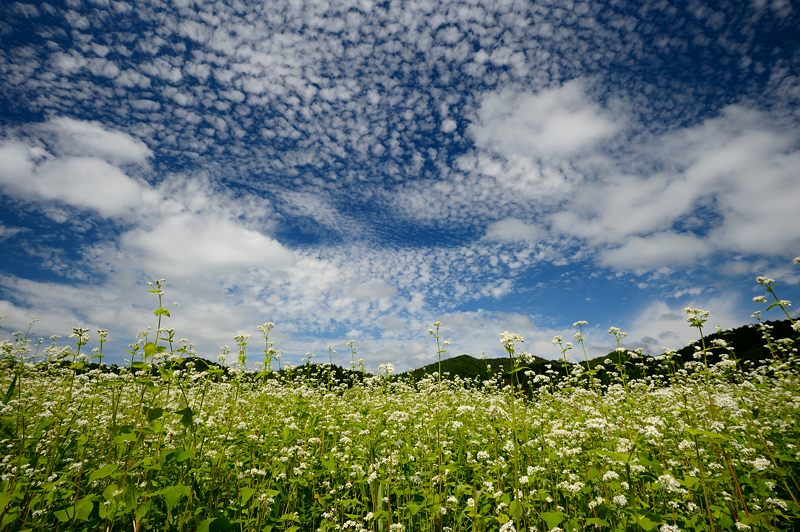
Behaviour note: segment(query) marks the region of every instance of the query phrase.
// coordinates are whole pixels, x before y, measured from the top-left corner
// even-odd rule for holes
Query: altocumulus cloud
[[[122,345],[149,322],[144,280],[168,276],[168,298],[181,302],[170,323],[209,353],[266,320],[277,322],[276,339],[289,356],[356,338],[371,366],[391,360],[399,369],[431,359],[424,332],[436,318],[444,322],[453,353],[498,353],[496,332],[514,328],[528,337],[527,348],[552,357],[549,338],[577,319],[587,318],[601,335],[610,324],[630,328],[630,344],[657,348],[686,340],[675,319],[682,304],[719,306],[719,321],[731,325],[747,319],[749,297],[734,297],[755,273],[779,272],[800,246],[795,210],[800,199],[798,86],[797,7],[781,2],[707,6],[644,2],[497,3],[476,1],[348,2],[159,2],[11,3],[0,15],[0,95],[0,236],[7,251],[0,267],[0,309],[12,327],[21,327],[32,314],[41,315],[40,333],[68,332],[72,326],[110,327]]]

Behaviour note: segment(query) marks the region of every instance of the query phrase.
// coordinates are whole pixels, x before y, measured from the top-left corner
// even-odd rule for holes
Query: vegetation
[[[247,372],[247,336],[237,336],[236,362],[231,367],[194,359],[189,344],[174,341],[174,332],[160,325],[170,314],[162,306],[163,280],[153,284],[158,300],[156,333],[146,332],[131,348],[132,364],[112,370],[102,364],[106,332],[98,333],[98,347],[87,353],[88,330],[75,328],[71,347],[54,343],[40,349],[25,331],[0,344],[0,391],[4,391],[0,413],[0,528],[10,530],[482,530],[780,530],[797,529],[800,524],[800,427],[800,382],[797,322],[788,312],[789,302],[776,298],[773,280],[760,278],[773,307],[786,312],[787,337],[775,341],[773,323],[758,328],[769,357],[762,364],[746,363],[722,336],[705,336],[706,310],[686,308],[689,325],[698,328],[699,344],[653,361],[623,348],[591,362],[583,347],[583,322],[576,322],[576,339],[585,360],[574,364],[567,360],[572,345],[556,337],[563,354],[560,362],[544,361],[518,351],[522,337],[505,331],[500,338],[509,358],[501,370],[484,371],[487,362],[467,358],[441,359],[446,347],[439,322],[432,329],[438,360],[433,374],[393,379],[391,365],[383,365],[377,376],[364,373],[351,343],[353,363],[349,371],[326,364],[284,369],[269,338],[272,324],[261,326],[264,358],[256,372]],[[469,369],[474,378],[441,378],[449,364]],[[609,332],[620,342],[625,334],[614,327]]]

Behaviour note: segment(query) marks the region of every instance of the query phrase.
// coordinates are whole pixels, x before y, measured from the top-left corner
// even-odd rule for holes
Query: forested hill
[[[724,354],[744,367],[759,365],[777,356],[781,358],[786,349],[795,351],[800,345],[800,335],[792,329],[790,320],[765,322],[760,328],[756,323],[707,335],[704,342],[708,350],[706,356],[708,364],[717,363]],[[681,367],[687,363],[697,360],[695,353],[703,347],[699,340],[676,351],[671,357],[657,356],[632,356],[631,352],[621,353],[613,352],[591,359],[589,363],[591,368],[597,369],[599,378],[603,379],[605,373],[623,364],[628,377],[639,377],[651,374],[664,374],[668,373],[667,361],[670,357],[676,367]],[[511,368],[509,357],[480,359],[466,354],[442,360],[441,369],[444,377],[482,380],[489,379],[499,372],[505,374],[506,379]],[[519,371],[520,381],[524,383],[538,375],[564,375],[565,369],[561,360],[548,360],[535,356],[533,361],[526,365],[527,370]],[[403,374],[414,381],[439,371],[438,361]],[[765,338],[765,331],[769,332],[770,338]],[[573,360],[573,365],[580,362]]]

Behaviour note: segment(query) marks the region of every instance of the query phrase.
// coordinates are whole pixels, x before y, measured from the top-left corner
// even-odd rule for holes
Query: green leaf
[[[115,494],[119,488],[116,484],[111,483],[104,489],[103,493],[103,497],[108,501],[112,501],[116,499]]]
[[[145,408],[147,415],[148,421],[151,422],[161,417],[164,411],[163,408],[151,408],[147,407]]]
[[[129,442],[136,441],[137,437],[134,432],[124,432],[113,438],[114,444],[123,444]]]
[[[209,532],[226,532],[233,529],[232,524],[226,517],[222,516],[216,518],[209,524],[208,529]]]
[[[0,493],[0,514],[2,514],[11,499],[11,497],[8,493],[2,492],[4,493]]]
[[[88,495],[80,500],[77,504],[75,508],[75,517],[79,520],[84,521],[88,521],[94,506],[94,495]]]
[[[191,408],[187,406],[184,409],[174,412],[182,416],[180,421],[184,426],[189,427],[193,424],[193,412]]]
[[[170,312],[166,309],[162,307],[155,310],[154,311],[154,315],[158,316],[160,315],[164,315],[168,317],[171,317]]]
[[[66,523],[70,521],[73,514],[72,507],[68,507],[70,508],[59,510],[54,512],[54,516],[58,519],[59,522]]]
[[[246,505],[255,492],[256,490],[252,488],[248,487],[244,487],[240,489],[240,499],[242,506]]]
[[[156,352],[156,344],[152,342],[147,342],[144,347],[144,354],[146,358],[150,358],[154,356]]]
[[[13,396],[17,381],[17,376],[16,373],[13,377],[8,389],[4,397],[3,404],[7,404]]]
[[[90,476],[88,481],[90,484],[96,480],[101,479],[107,477],[116,471],[118,465],[114,464],[108,464],[93,472],[92,472]]]
[[[185,449],[175,449],[167,454],[166,461],[174,461],[180,463],[194,458],[195,456],[193,452]]]
[[[684,478],[682,482],[684,486],[690,489],[692,489],[698,486],[700,478],[691,476],[688,476]]]
[[[621,462],[626,464],[630,463],[631,459],[631,455],[628,453],[615,452],[602,450],[596,450],[595,452],[597,455],[609,458],[614,461]]]
[[[564,520],[565,514],[559,511],[551,511],[547,512],[543,512],[541,516],[547,525],[550,530],[556,527]]]
[[[190,494],[190,489],[187,485],[179,484],[173,486],[169,486],[161,490],[160,492],[164,497],[167,508],[167,511],[171,513],[182,497],[188,497]]]
[[[644,530],[648,532],[654,529],[658,526],[658,522],[651,520],[650,516],[657,518],[658,517],[651,514],[651,516],[636,514],[633,520]]]

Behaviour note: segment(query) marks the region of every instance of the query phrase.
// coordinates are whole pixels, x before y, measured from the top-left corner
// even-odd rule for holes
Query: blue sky
[[[9,2],[0,13],[0,243],[0,311],[6,331],[22,328],[35,315],[37,335],[69,334],[73,327],[108,328],[118,362],[137,332],[155,323],[145,281],[167,278],[168,325],[210,359],[238,333],[251,334],[251,355],[257,357],[257,324],[275,322],[274,339],[288,361],[335,344],[339,363],[350,362],[346,340],[354,339],[369,368],[388,361],[403,369],[432,362],[436,349],[426,331],[439,319],[451,354],[500,355],[499,333],[507,329],[525,335],[525,350],[550,359],[558,354],[551,337],[570,334],[573,321],[588,320],[587,340],[594,355],[613,348],[608,326],[628,331],[627,345],[657,352],[695,339],[680,310],[687,305],[711,310],[710,325],[735,326],[751,321],[756,274],[777,278],[779,295],[790,299],[800,292],[800,269],[791,262],[800,252],[800,37],[800,10],[790,1],[682,2],[277,2],[144,2],[72,0],[64,3]]]

